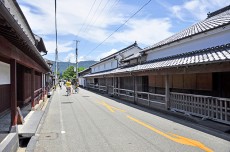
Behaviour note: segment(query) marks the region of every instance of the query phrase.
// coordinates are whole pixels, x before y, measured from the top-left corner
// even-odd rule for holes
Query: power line
[[[77,35],[79,35],[81,31],[87,20],[91,12],[93,7],[94,7],[96,0],[94,0],[94,1],[87,16],[84,21]]]
[[[101,15],[104,11],[106,7],[110,1],[108,0],[107,1],[102,9],[99,14],[95,19],[93,22],[94,23],[90,26],[93,26]],[[84,43],[84,47],[85,46],[89,43],[84,41],[83,45]],[[89,26],[88,31],[90,28]],[[116,2],[115,0],[114,2]],[[90,23],[91,23],[91,22],[90,21]],[[88,27],[88,26],[87,25],[87,27]],[[86,29],[85,30],[86,32]]]
[[[85,32],[88,28],[95,16],[95,14],[98,14],[96,13],[100,6],[102,2],[102,0],[101,0],[95,11],[95,12],[92,17],[92,18],[89,23],[86,27],[84,31]]]
[[[93,26],[95,24],[98,19],[104,11],[104,10],[110,1],[108,0],[107,0],[106,4],[104,6],[95,20],[94,19]]]
[[[138,13],[146,6],[153,0],[150,0],[146,3],[132,15],[122,24],[114,31],[100,43],[86,55],[86,56],[90,54],[94,51],[100,46],[108,39],[121,28],[132,18]]]

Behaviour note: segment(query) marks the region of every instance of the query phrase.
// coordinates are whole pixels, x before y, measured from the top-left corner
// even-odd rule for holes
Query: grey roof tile
[[[226,61],[230,62],[230,44],[226,44],[226,45],[219,46],[191,52],[187,53],[180,54],[163,58],[156,59],[151,61],[149,61],[143,64],[134,66],[133,67],[119,68],[109,71],[86,75],[86,77],[98,76],[102,75],[106,75],[119,73],[123,73],[137,71],[141,71],[157,69],[168,68],[174,67],[187,66],[196,64],[196,65],[205,63],[207,64],[214,63],[217,61],[222,61],[222,62]]]
[[[217,28],[221,26],[230,24],[230,14],[229,5],[227,9],[227,6],[226,8],[223,12],[219,13],[193,25],[190,27],[180,32],[153,45],[144,49],[143,51],[145,51],[153,49],[176,41],[179,40],[192,36],[196,34],[199,34],[207,31],[213,29]]]

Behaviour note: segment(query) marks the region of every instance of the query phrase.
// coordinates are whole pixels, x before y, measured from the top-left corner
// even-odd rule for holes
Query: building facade
[[[216,121],[227,124],[230,124],[230,50],[230,5],[214,12],[210,13],[206,19],[193,25],[190,27],[170,37],[144,49],[130,56],[119,61],[119,67],[110,71],[104,71],[96,73],[92,73],[84,76],[91,81],[105,81],[105,83],[99,83],[97,87],[91,85],[88,87],[95,89],[111,94],[120,98],[137,104],[156,109],[167,110],[182,112],[188,115],[192,115]],[[113,82],[106,83],[109,78]]]
[[[29,104],[31,105],[31,109],[40,101],[38,100],[44,99],[46,92],[46,74],[51,70],[41,55],[42,54],[46,54],[47,52],[42,39],[38,36],[33,34],[28,23],[21,10],[18,4],[15,0],[5,0],[0,2],[0,113],[11,111],[11,126],[17,125],[17,120],[18,116],[17,107],[22,107]]]

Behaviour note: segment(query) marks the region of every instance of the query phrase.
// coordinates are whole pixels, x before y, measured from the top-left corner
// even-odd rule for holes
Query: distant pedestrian
[[[67,95],[70,95],[71,93],[71,82],[69,78],[66,83]]]

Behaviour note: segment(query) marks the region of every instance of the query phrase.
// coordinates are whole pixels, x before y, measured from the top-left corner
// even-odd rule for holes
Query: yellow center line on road
[[[173,141],[181,144],[197,147],[205,151],[206,152],[213,152],[213,150],[205,146],[205,145],[198,141],[191,139],[185,137],[170,133],[165,133],[145,123],[137,119],[127,115],[127,119],[128,118],[133,121],[153,131]]]
[[[127,112],[125,110],[112,106],[105,102],[104,101],[100,102],[97,101],[97,103],[98,103],[106,107],[109,111],[114,113],[116,110],[122,112]]]

